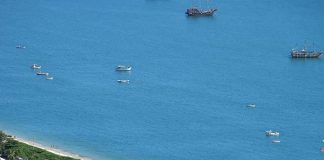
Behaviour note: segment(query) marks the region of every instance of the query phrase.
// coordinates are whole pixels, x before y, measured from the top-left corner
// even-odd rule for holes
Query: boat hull
[[[278,140],[273,140],[272,143],[280,143],[282,141]]]
[[[46,77],[46,80],[53,80],[53,77]]]
[[[130,66],[125,66],[119,65],[121,66],[117,66],[115,70],[118,71],[131,71],[132,69],[132,67]]]
[[[279,136],[281,134],[278,132],[274,132],[270,130],[265,132],[266,136]]]
[[[116,69],[116,71],[131,71],[131,69]]]
[[[246,106],[250,108],[255,108],[257,106],[254,104],[250,104]]]
[[[129,83],[129,80],[117,80],[118,83]]]
[[[35,74],[40,75],[48,76],[50,74],[48,73],[39,72]]]
[[[321,52],[304,52],[292,51],[291,53],[291,57],[294,58],[318,58],[322,55],[320,54],[324,54]]]
[[[319,58],[321,54],[309,55],[311,54],[301,55],[296,55],[292,54],[291,57],[294,58]]]

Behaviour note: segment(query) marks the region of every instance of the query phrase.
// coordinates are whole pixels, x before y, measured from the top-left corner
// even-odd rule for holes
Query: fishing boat
[[[131,71],[132,69],[132,67],[131,66],[119,65],[116,67],[116,71]]]
[[[188,8],[185,13],[186,14],[189,16],[213,16],[214,12],[218,10],[216,8],[212,8],[204,9],[196,7],[190,7],[192,8]],[[207,4],[208,2],[208,0],[207,0]]]
[[[37,65],[38,64],[34,64],[30,67],[33,69],[41,69],[41,66]]]
[[[266,136],[278,136],[281,134],[279,132],[275,132],[271,130],[267,130],[269,131],[265,131]]]
[[[118,83],[129,83],[129,80],[117,80]]]

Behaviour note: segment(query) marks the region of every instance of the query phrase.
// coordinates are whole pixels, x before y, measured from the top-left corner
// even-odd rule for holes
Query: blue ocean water
[[[119,1],[59,0],[32,0],[28,1],[10,0],[0,0],[0,107],[1,111],[0,129],[45,144],[51,145],[95,159],[172,160],[241,159],[239,160],[307,159],[316,160],[324,157],[319,151],[324,134],[324,93],[324,58],[303,60],[289,58],[289,51],[298,43],[301,48],[305,42],[309,44],[315,43],[315,48],[324,50],[324,0],[262,0],[226,0],[213,1],[210,5],[219,9],[213,17],[202,17],[198,18],[186,17],[184,13],[187,8],[195,4],[200,6],[200,1],[150,0]],[[43,70],[54,76],[54,81],[48,81],[34,72],[30,67],[34,63],[40,64]],[[271,144],[272,138],[264,136],[264,131],[269,129],[281,131],[280,144]],[[133,71],[126,73],[114,72],[115,65],[128,64],[133,66]],[[130,84],[117,84],[116,79],[130,79]],[[248,103],[254,103],[258,106],[254,109],[245,108]],[[26,45],[27,49],[15,49],[16,44]]]

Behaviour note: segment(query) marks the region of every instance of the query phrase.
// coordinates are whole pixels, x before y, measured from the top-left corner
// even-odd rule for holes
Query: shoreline
[[[62,149],[49,146],[38,143],[34,141],[23,139],[25,138],[17,137],[16,135],[8,133],[9,132],[3,132],[6,134],[12,136],[13,139],[17,141],[28,145],[37,148],[42,149],[44,150],[60,156],[74,158],[74,159],[85,160],[92,160],[92,159],[88,157],[82,156],[78,154],[73,153],[62,150]]]

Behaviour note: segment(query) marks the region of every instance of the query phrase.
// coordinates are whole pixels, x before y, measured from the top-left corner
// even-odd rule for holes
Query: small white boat
[[[278,140],[273,140],[272,143],[280,143],[282,141]]]
[[[17,45],[16,48],[19,49],[25,49],[27,47],[22,45]]]
[[[50,74],[46,72],[38,72],[35,74],[39,75],[43,75],[48,76]]]
[[[324,143],[324,139],[323,138],[322,143]]]
[[[118,83],[129,83],[129,80],[117,80]]]
[[[41,69],[41,66],[37,65],[38,64],[34,64],[30,67],[33,69]]]
[[[320,152],[324,152],[324,147],[321,147],[320,150]]]
[[[265,131],[266,136],[278,136],[281,134],[279,132],[275,132],[271,130],[267,131]]]
[[[51,77],[46,77],[46,80],[53,80],[55,78]]]
[[[132,67],[131,66],[119,65],[116,67],[116,71],[131,71]]]
[[[248,104],[247,107],[251,108],[255,108],[257,106],[254,104]]]

